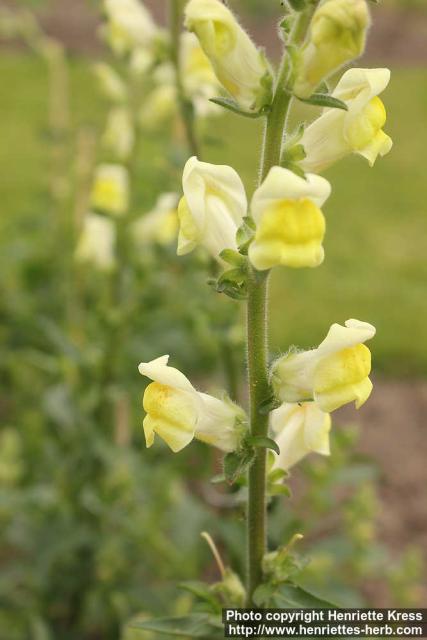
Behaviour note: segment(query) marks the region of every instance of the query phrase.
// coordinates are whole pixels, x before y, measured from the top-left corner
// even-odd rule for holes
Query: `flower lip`
[[[303,198],[307,198],[313,201],[316,206],[321,207],[329,197],[331,192],[331,184],[324,178],[314,174],[307,174],[305,179],[295,174],[291,171],[283,167],[275,166],[270,171],[260,187],[256,190],[252,199],[251,210],[255,221],[259,222],[264,211],[272,205],[281,200],[297,200]]]
[[[376,329],[372,324],[354,319],[350,319],[345,322],[345,326],[335,323],[330,328],[327,335],[317,348],[317,353],[323,357],[341,350],[355,346],[373,338],[376,333]]]
[[[314,452],[324,455],[330,455],[329,436],[331,425],[331,419],[329,414],[322,411],[315,402],[307,402],[299,404],[285,403],[278,408],[272,411],[270,415],[270,425],[280,449],[280,454],[275,457],[274,467],[287,470],[296,464],[309,453]]]
[[[177,369],[168,365],[169,355],[165,355],[147,363],[140,363],[138,367],[139,373],[144,376],[148,377],[154,381],[166,386],[174,387],[180,390],[192,393],[197,393],[191,383],[185,375]]]

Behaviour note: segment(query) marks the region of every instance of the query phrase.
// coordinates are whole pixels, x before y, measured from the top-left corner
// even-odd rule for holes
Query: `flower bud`
[[[106,97],[115,102],[123,102],[126,100],[127,90],[124,82],[118,73],[109,65],[105,63],[97,63],[93,68],[96,77],[100,85],[102,91]]]
[[[329,412],[355,400],[356,409],[361,407],[368,398],[372,390],[372,384],[368,376],[371,369],[371,355],[369,350],[363,343],[375,336],[375,328],[368,323],[355,320],[347,320],[344,326],[337,324],[332,325],[326,337],[317,349],[301,352],[292,352],[278,359],[273,365],[271,372],[271,380],[276,395],[281,401],[296,402],[314,399],[322,411]]]
[[[180,451],[192,441],[194,437],[206,443],[219,448],[224,451],[233,451],[239,447],[242,436],[244,413],[242,409],[230,401],[225,401],[197,391],[183,373],[167,364],[169,356],[164,356],[147,363],[140,363],[138,372],[154,381],[145,389],[143,405],[147,414],[143,423],[147,447],[153,445],[155,434],[159,435],[174,452]]]
[[[219,0],[190,0],[185,8],[186,27],[197,35],[201,46],[210,61],[219,81],[228,92],[236,101],[242,109],[259,111],[265,105],[270,104],[272,95],[272,77],[270,69],[263,52],[259,50],[239,24],[231,11]]]
[[[163,125],[177,113],[177,94],[174,84],[165,84],[157,86],[148,94],[139,112],[138,120],[141,126],[145,129],[157,128]]]
[[[310,25],[308,37],[300,53],[294,87],[294,92],[298,97],[305,98],[309,97],[320,83],[341,66],[361,55],[365,47],[367,31],[370,23],[369,13],[366,0],[326,0],[317,9],[314,14]]]
[[[132,51],[135,47],[142,46],[147,47],[158,34],[158,29],[150,14],[143,4],[137,0],[104,0],[105,11],[108,17],[107,38],[113,50],[120,55]]]
[[[325,231],[325,220],[320,208],[329,196],[331,189],[328,181],[316,175],[307,175],[305,179],[284,168],[273,167],[265,180],[255,193],[251,205],[251,210],[257,226],[255,237],[249,248],[249,258],[254,267],[259,270],[265,270],[280,265],[297,268],[318,266],[323,261],[324,255],[322,244]]]
[[[244,186],[236,171],[229,166],[215,165],[198,161],[197,157],[191,157],[186,164],[183,175],[183,186],[184,196],[179,203],[178,212],[180,227],[178,242],[178,255],[183,255],[190,252],[198,245],[205,247],[213,257],[218,259],[219,254],[225,249],[232,249],[237,250],[236,233],[247,213],[247,201]]]
[[[111,109],[108,115],[106,126],[102,141],[106,148],[115,154],[120,160],[125,161],[131,155],[135,140],[135,135],[132,120],[129,111],[126,107],[116,106]]]
[[[115,227],[113,222],[108,218],[94,213],[90,213],[84,219],[83,226],[77,246],[75,255],[76,261],[84,263],[90,263],[102,271],[110,271],[115,265],[115,257],[114,252],[116,237]]]
[[[305,157],[299,164],[306,171],[322,171],[335,162],[352,153],[364,156],[372,167],[378,155],[382,156],[388,153],[392,146],[392,140],[382,129],[386,120],[386,113],[384,105],[378,95],[388,86],[391,72],[387,69],[349,69],[341,78],[332,95],[346,103],[348,111],[337,109],[325,109],[322,115],[306,128],[300,143],[304,147]]]
[[[125,167],[117,164],[102,164],[97,168],[91,194],[91,204],[95,208],[115,216],[121,216],[125,214],[129,205],[129,182],[128,173]]]
[[[280,407],[272,411],[270,415],[271,426],[275,435],[275,439],[280,449],[280,454],[275,457],[274,467],[287,470],[296,464],[308,454],[314,452],[324,455],[329,455],[330,451],[329,440],[329,434],[331,427],[331,419],[329,413],[324,412],[313,402],[308,402],[297,404],[283,403]]]

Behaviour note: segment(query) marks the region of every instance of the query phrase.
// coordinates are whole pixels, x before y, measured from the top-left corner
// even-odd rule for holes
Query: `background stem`
[[[175,79],[177,92],[177,96],[182,120],[185,130],[187,142],[190,151],[193,156],[199,156],[199,147],[195,130],[194,108],[192,103],[185,94],[183,82],[181,51],[181,35],[183,16],[183,0],[169,0],[169,23],[171,39],[171,57],[175,70]]]

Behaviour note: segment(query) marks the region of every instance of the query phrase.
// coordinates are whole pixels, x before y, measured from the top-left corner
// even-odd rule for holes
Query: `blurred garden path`
[[[425,494],[427,482],[427,381],[393,381],[377,380],[374,385],[374,391],[368,402],[358,411],[348,406],[336,413],[336,422],[343,424],[351,422],[361,426],[361,449],[378,463],[381,471],[379,486],[383,509],[379,516],[379,524],[382,538],[393,548],[399,551],[406,545],[416,544],[427,553],[427,502]]]

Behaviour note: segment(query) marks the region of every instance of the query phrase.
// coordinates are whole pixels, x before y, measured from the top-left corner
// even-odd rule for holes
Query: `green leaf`
[[[327,601],[308,591],[297,585],[288,583],[280,586],[276,594],[276,602],[282,607],[323,608],[337,608],[337,605]]]
[[[330,95],[326,94],[318,93],[314,93],[308,98],[297,98],[302,102],[313,105],[322,107],[331,108],[336,108],[344,110],[348,110],[346,103]]]
[[[165,635],[192,638],[201,638],[205,640],[208,638],[222,638],[220,624],[217,625],[212,616],[205,614],[194,614],[181,617],[160,618],[148,620],[137,620],[132,622],[129,627],[135,629],[141,629]]]
[[[248,112],[241,109],[238,104],[234,100],[227,98],[218,97],[212,98],[209,101],[220,106],[238,115],[251,119],[255,119],[266,116],[270,110],[270,106],[265,106],[260,110],[256,112]]]
[[[264,448],[272,450],[279,455],[280,453],[280,449],[276,442],[272,439],[267,437],[261,436],[250,436],[246,441],[248,445],[249,445],[255,448]]]

